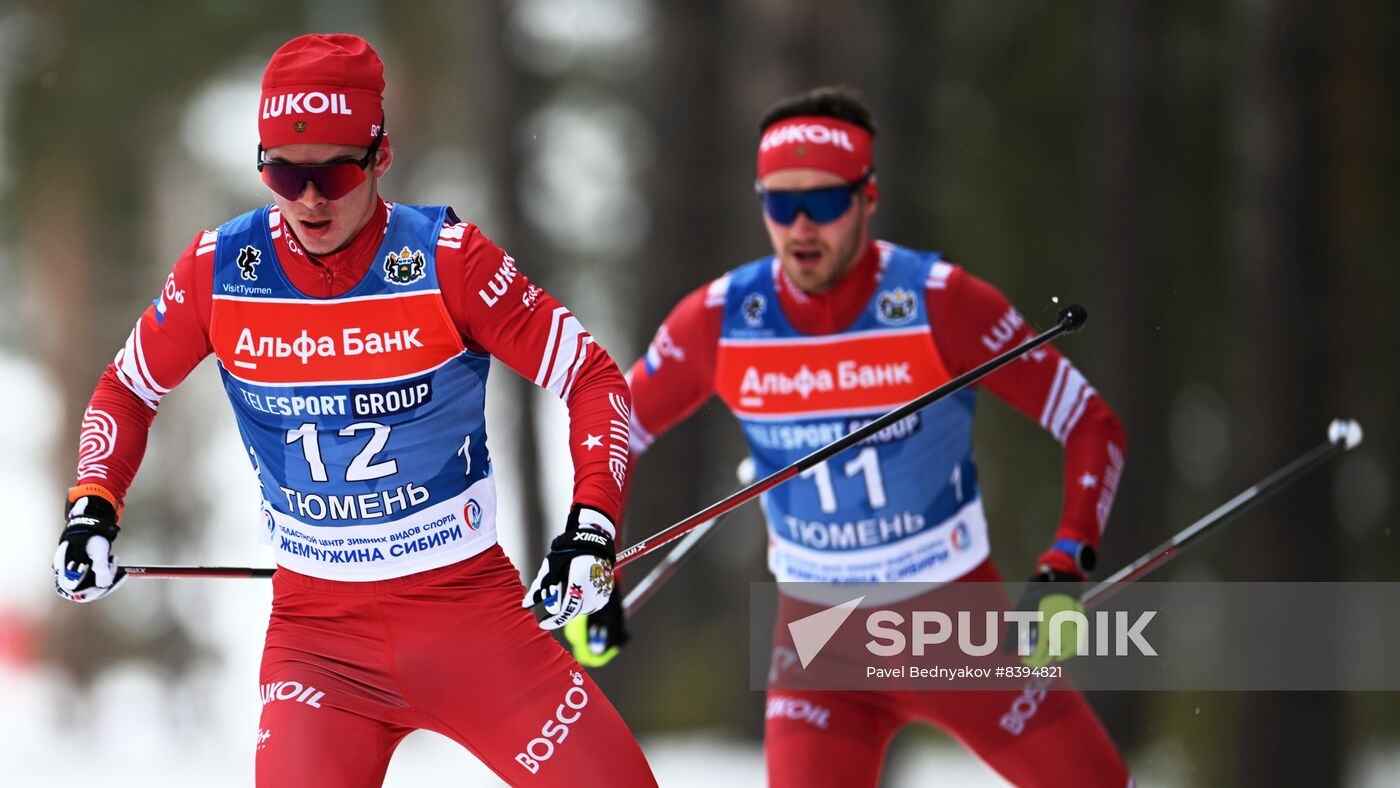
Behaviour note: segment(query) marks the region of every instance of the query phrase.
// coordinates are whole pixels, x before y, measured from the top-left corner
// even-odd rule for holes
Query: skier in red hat
[[[275,548],[278,567],[260,677],[263,707],[257,739],[258,786],[379,786],[396,745],[413,729],[431,729],[460,743],[512,785],[655,785],[637,741],[597,686],[547,632],[603,606],[613,590],[614,543],[628,477],[629,390],[615,364],[568,309],[528,280],[511,257],[447,207],[391,203],[377,189],[393,158],[382,110],[383,64],[365,39],[339,34],[298,36],[275,52],[262,78],[257,168],[274,201],[196,235],[100,380],[84,415],[77,474],[54,564],[57,593],[80,603],[103,598],[126,577],[112,552],[121,510],[160,401],[208,354],[214,357],[262,491],[261,536]],[[483,394],[492,356],[565,400],[571,418],[567,445],[575,470],[572,508],[528,591],[496,540],[496,483],[487,447]],[[528,608],[546,611],[539,623]]]

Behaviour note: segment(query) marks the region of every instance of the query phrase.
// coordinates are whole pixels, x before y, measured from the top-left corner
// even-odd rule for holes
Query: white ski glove
[[[118,565],[116,557],[111,554],[111,547],[119,531],[116,511],[112,504],[100,496],[91,495],[78,498],[68,506],[67,522],[53,559],[56,593],[73,602],[86,603],[100,599],[118,588],[128,576]]]
[[[594,613],[604,607],[614,589],[613,566],[616,556],[613,538],[615,527],[607,516],[596,510],[576,504],[572,509],[564,532],[554,539],[538,573],[522,600],[522,608],[543,604],[547,617],[539,622],[541,629],[552,630],[560,628],[576,616]]]

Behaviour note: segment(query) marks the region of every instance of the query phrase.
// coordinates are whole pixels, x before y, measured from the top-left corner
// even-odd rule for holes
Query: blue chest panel
[[[343,296],[325,299],[304,296],[288,281],[276,257],[267,207],[237,218],[219,228],[214,275],[213,340],[224,383],[273,518],[323,528],[377,525],[392,528],[460,497],[469,487],[490,475],[483,404],[490,357],[466,351],[440,300],[435,252],[447,209],[395,205],[374,263],[361,281]],[[469,529],[482,526],[479,502],[475,514],[453,505]],[[326,539],[306,537],[306,545],[319,550]]]
[[[760,477],[773,473],[950,379],[933,341],[924,293],[937,256],[882,244],[883,272],[871,300],[851,327],[830,336],[807,336],[797,331],[780,309],[771,257],[747,265],[730,274],[722,324],[716,387],[740,420]],[[965,390],[910,416],[763,496],[772,534],[779,543],[832,556],[889,548],[892,556],[910,541],[924,540],[979,497],[970,441],[975,393]]]

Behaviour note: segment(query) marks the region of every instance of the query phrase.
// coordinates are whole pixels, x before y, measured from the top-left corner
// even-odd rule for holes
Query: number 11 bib
[[[852,326],[832,335],[808,336],[796,330],[782,312],[777,297],[778,262],[770,257],[741,267],[729,275],[716,368],[716,391],[741,421],[759,477],[771,474],[947,381],[949,375],[933,341],[924,296],[927,281],[942,264],[936,256],[881,243],[881,278],[869,303]],[[778,581],[851,582],[948,581],[965,573],[989,557],[987,531],[972,456],[971,430],[975,392],[963,391],[913,414],[762,496],[770,533],[769,565]]]

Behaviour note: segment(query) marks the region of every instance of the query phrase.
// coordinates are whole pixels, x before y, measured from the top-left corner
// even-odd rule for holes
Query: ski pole
[[[618,554],[616,566],[620,567],[669,543],[730,511],[913,413],[968,386],[1008,363],[1063,334],[1077,331],[1087,319],[1087,311],[1080,305],[1070,305],[1061,310],[1055,326],[909,402],[765,478],[749,485],[701,511],[627,548]],[[121,567],[130,576],[152,578],[271,578],[276,568],[246,567],[151,566],[135,565]]]
[[[1018,346],[939,386],[800,459],[796,462],[625,549],[618,554],[616,564],[619,568],[691,531],[707,521],[713,520],[850,447],[864,440],[913,413],[968,386],[1008,363],[1063,334],[1079,330],[1087,318],[1087,311],[1080,305],[1070,305],[1060,311],[1056,325]]]
[[[1296,480],[1331,457],[1361,444],[1362,432],[1360,425],[1354,420],[1334,419],[1329,426],[1327,440],[1292,461],[1241,493],[1138,559],[1091,588],[1080,599],[1086,609],[1101,604],[1120,590],[1122,586],[1140,579],[1175,557],[1206,534],[1248,510],[1278,490]]]
[[[137,577],[166,579],[175,578],[227,578],[235,579],[272,577],[277,568],[229,567],[208,567],[169,565],[124,565],[119,567],[130,576]],[[697,528],[670,553],[663,562],[656,567],[631,590],[624,601],[625,610],[629,615],[655,593],[674,573],[683,559],[703,538],[713,525],[712,521]],[[748,484],[754,480],[753,461],[746,457],[739,465],[736,473],[741,484]]]
[[[627,594],[623,602],[624,614],[629,617],[657,592],[661,586],[673,576],[681,563],[694,548],[713,530],[718,518],[704,522],[692,531],[655,567]],[[753,482],[755,477],[754,465],[751,458],[745,458],[738,466],[736,474],[740,483],[746,485]]]

